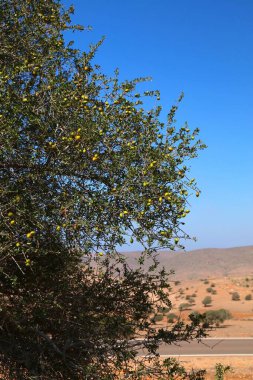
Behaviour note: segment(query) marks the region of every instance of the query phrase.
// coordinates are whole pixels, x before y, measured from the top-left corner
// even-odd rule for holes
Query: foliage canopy
[[[188,199],[191,192],[200,196],[195,180],[188,178],[187,160],[195,157],[203,145],[196,138],[199,130],[190,131],[186,125],[177,130],[174,117],[178,105],[171,107],[166,126],[160,119],[159,91],[153,91],[139,94],[135,88],[142,79],[120,82],[116,70],[114,76],[108,78],[92,60],[100,42],[84,53],[64,41],[64,32],[68,30],[82,30],[81,26],[72,26],[70,16],[74,9],[65,10],[57,0],[0,0],[0,22],[1,30],[0,53],[0,201],[0,294],[1,300],[0,361],[8,378],[29,379],[113,379],[127,373],[134,378],[150,373],[157,378],[179,374],[185,378],[202,378],[195,374],[190,375],[172,361],[167,361],[165,366],[147,364],[136,357],[141,345],[150,353],[155,353],[161,340],[169,343],[203,336],[200,318],[192,317],[192,322],[186,326],[181,320],[167,329],[155,328],[152,317],[160,304],[172,307],[168,297],[170,286],[167,273],[163,270],[158,271],[154,252],[159,248],[180,248],[180,238],[188,237],[182,229],[184,217],[188,214]],[[117,249],[128,241],[142,243],[143,249],[137,269],[130,268]],[[154,97],[155,107],[148,111],[144,109],[146,96]],[[154,257],[154,265],[144,272],[143,265],[146,256]],[[142,341],[133,340],[139,334],[144,337]]]

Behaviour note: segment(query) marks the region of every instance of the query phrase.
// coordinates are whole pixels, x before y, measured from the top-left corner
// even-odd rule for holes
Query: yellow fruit
[[[99,252],[98,254],[99,256],[103,256],[105,254],[103,252]]]
[[[58,225],[56,228],[57,231],[60,231],[61,229],[62,228]]]
[[[20,245],[20,243],[18,241],[16,244],[16,247],[19,247]]]
[[[15,220],[11,220],[10,223],[12,225],[16,224],[15,223]]]
[[[96,154],[92,157],[92,161],[96,161],[98,158],[98,154]]]
[[[26,234],[27,238],[31,238],[35,233],[35,231],[30,231],[30,232]]]
[[[80,135],[76,135],[75,138],[75,140],[80,140],[81,138],[81,136]]]
[[[13,215],[13,212],[9,212],[8,215],[9,217]]]
[[[28,266],[30,266],[31,262],[31,260],[30,259],[26,259],[25,261],[25,265]]]

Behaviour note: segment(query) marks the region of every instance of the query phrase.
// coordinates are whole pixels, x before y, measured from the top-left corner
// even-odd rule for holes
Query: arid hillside
[[[217,278],[227,276],[244,276],[253,274],[253,246],[246,246],[244,247],[238,247],[222,249],[213,248],[196,250],[187,252],[179,252],[161,251],[158,256],[161,266],[164,266],[167,270],[171,270],[175,271],[175,279],[182,280],[196,280],[202,278]],[[136,266],[139,253],[137,252],[128,252],[123,254],[128,257],[128,261],[131,266]]]

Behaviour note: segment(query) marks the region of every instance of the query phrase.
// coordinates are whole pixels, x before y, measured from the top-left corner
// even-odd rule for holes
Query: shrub
[[[172,308],[166,307],[158,307],[159,314],[160,313],[165,314],[169,312],[171,309]]]
[[[202,301],[202,302],[204,305],[206,307],[212,303],[212,298],[210,296],[206,296]]]
[[[179,305],[179,310],[182,311],[189,309],[191,306],[189,303],[183,303]]]
[[[205,315],[206,322],[211,324],[215,323],[217,327],[218,326],[226,320],[231,319],[232,317],[231,313],[227,310],[225,309],[221,309],[217,310],[211,310],[206,312]]]
[[[210,287],[206,289],[206,291],[212,294],[217,294],[217,291],[211,287]]]
[[[240,296],[238,292],[233,292],[232,295],[232,300],[235,301],[239,301],[240,300]]]
[[[161,314],[156,314],[153,319],[155,323],[156,322],[159,322],[163,320],[163,315]]]
[[[232,367],[230,366],[224,366],[223,364],[219,363],[217,363],[215,367],[215,380],[224,380],[224,375],[229,372],[233,372]]]
[[[249,294],[245,296],[245,300],[246,300],[249,301],[247,300],[252,300],[252,296],[253,295]]]
[[[168,323],[174,323],[174,321],[178,318],[176,314],[172,313],[170,313],[170,315],[169,313],[167,317]]]

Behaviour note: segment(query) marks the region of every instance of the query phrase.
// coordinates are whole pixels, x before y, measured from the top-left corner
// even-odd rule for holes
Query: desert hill
[[[253,275],[253,246],[245,246],[243,247],[238,247],[222,249],[216,248],[201,249],[187,252],[179,252],[163,251],[159,252],[158,258],[162,266],[163,266],[168,270],[174,270],[175,274],[174,277],[181,280],[186,279],[190,280],[204,278],[218,278],[226,276],[242,276]],[[134,267],[137,265],[136,260],[139,256],[139,252],[125,252],[126,257],[129,264]]]

